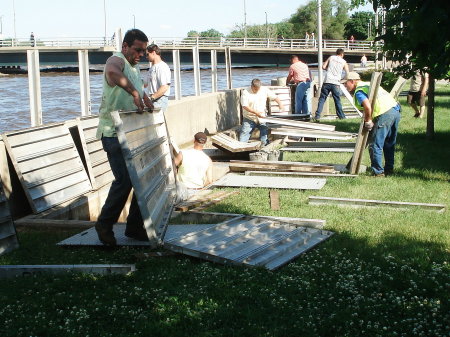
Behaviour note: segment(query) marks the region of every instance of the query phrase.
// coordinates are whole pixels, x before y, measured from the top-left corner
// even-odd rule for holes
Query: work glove
[[[364,123],[364,129],[368,131],[371,131],[374,126],[374,124],[372,120],[365,122]]]

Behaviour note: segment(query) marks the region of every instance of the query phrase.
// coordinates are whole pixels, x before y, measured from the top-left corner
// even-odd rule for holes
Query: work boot
[[[385,176],[389,176],[394,175],[394,171],[389,169],[385,169],[384,174]]]
[[[99,239],[105,246],[115,247],[117,244],[116,240],[114,236],[114,232],[110,228],[106,228],[106,227],[99,223],[96,223],[95,228],[96,231]]]
[[[139,241],[149,241],[148,236],[145,229],[143,227],[137,228],[129,228],[128,225],[125,231],[125,236]]]
[[[381,173],[377,174],[373,174],[373,177],[381,177],[379,178],[385,177],[385,174],[384,173]]]
[[[420,114],[418,111],[417,113],[414,113],[416,114],[412,117],[416,118],[419,118]]]

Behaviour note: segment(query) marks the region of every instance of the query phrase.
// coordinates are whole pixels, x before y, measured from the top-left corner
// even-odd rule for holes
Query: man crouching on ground
[[[370,138],[369,150],[371,162],[371,168],[374,176],[381,177],[388,175],[393,174],[394,164],[394,155],[396,140],[400,118],[400,105],[387,91],[380,87],[375,102],[373,112],[368,96],[370,87],[370,83],[361,81],[359,74],[355,72],[349,72],[345,80],[342,81],[348,91],[354,95],[354,104],[359,110],[364,112],[364,129],[371,131]],[[382,165],[382,156],[384,152],[385,166]]]
[[[243,108],[243,122],[239,138],[240,142],[248,142],[254,129],[258,128],[260,132],[260,140],[263,146],[268,145],[268,128],[265,123],[260,123],[258,119],[266,117],[266,106],[267,98],[277,101],[280,111],[284,110],[283,105],[278,97],[266,87],[262,87],[261,81],[258,79],[253,79],[250,88],[243,90],[241,100],[241,104]]]
[[[179,183],[177,194],[180,200],[186,200],[192,195],[212,182],[212,160],[203,151],[203,147],[207,140],[206,134],[202,132],[199,132],[194,135],[194,147],[191,149],[184,150],[175,155],[175,164],[178,168],[177,178]]]

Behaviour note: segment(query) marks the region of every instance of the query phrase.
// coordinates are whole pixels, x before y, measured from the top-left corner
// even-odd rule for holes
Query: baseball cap
[[[356,72],[348,72],[346,77],[342,80],[341,79],[341,83],[344,83],[349,80],[359,80],[361,79],[359,74]]]
[[[196,141],[201,144],[205,144],[207,140],[207,136],[206,134],[202,132],[199,132],[194,135],[195,142]]]

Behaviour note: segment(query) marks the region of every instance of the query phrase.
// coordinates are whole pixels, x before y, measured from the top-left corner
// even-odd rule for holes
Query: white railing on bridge
[[[271,48],[287,50],[301,49],[306,50],[310,49],[314,50],[318,48],[318,40],[294,39],[233,38],[192,37],[179,38],[167,37],[157,37],[155,38],[150,38],[150,42],[157,44],[161,47],[172,48],[170,49],[195,47],[204,48],[217,48],[228,47],[253,49],[264,48]],[[115,42],[113,38],[96,37],[92,38],[38,38],[34,41],[28,38],[12,39],[6,39],[0,40],[0,47],[47,47],[53,48],[63,47],[88,48],[115,47]],[[364,50],[369,51],[373,50],[374,42],[357,40],[353,41],[345,40],[323,40],[323,49],[333,49],[342,48],[345,50]]]

